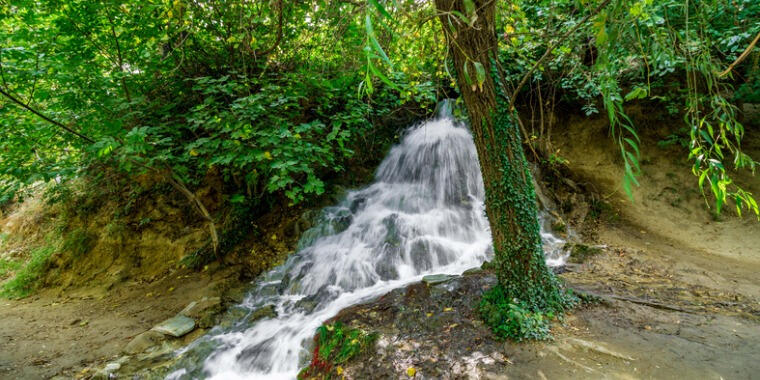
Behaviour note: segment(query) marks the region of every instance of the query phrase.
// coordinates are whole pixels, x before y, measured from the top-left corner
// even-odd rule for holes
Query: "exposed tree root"
[[[588,350],[593,351],[620,359],[628,361],[634,361],[635,359],[631,357],[611,350],[598,344],[591,342],[575,338],[569,338],[565,341],[573,346],[582,348]]]

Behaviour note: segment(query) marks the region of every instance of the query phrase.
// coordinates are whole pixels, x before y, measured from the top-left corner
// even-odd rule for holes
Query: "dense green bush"
[[[568,305],[555,305],[554,309],[542,310],[527,304],[523,301],[509,299],[505,296],[506,292],[498,285],[484,293],[478,309],[482,318],[498,338],[505,339],[510,339],[518,342],[527,339],[541,340],[550,338],[550,325],[556,314],[562,313]]]

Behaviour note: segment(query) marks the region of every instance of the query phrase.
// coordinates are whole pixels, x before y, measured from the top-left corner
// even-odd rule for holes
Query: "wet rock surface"
[[[179,314],[164,321],[158,325],[154,326],[152,330],[163,334],[175,337],[181,337],[190,332],[195,328],[196,324],[194,319]]]
[[[482,292],[496,284],[496,277],[490,271],[473,269],[462,276],[453,276],[444,282],[421,282],[391,292],[372,302],[345,309],[331,321],[339,321],[352,328],[358,328],[380,334],[376,346],[368,355],[343,367],[346,378],[359,379],[400,378],[431,379],[474,379],[535,378],[566,379],[589,378],[750,378],[760,370],[760,364],[754,359],[760,339],[760,319],[751,313],[736,314],[727,304],[721,308],[686,308],[695,301],[665,294],[660,300],[646,299],[641,296],[619,296],[615,294],[634,291],[626,288],[588,288],[587,283],[598,283],[597,277],[606,274],[599,263],[614,263],[621,260],[603,249],[582,266],[575,266],[563,276],[571,288],[584,289],[595,294],[604,294],[600,303],[580,306],[552,325],[552,341],[518,343],[495,340],[489,329],[481,323],[477,310]],[[625,278],[632,274],[658,276],[671,282],[672,286],[695,287],[685,283],[674,284],[671,275],[634,267],[629,273],[614,269]]]
[[[163,333],[153,330],[149,330],[138,335],[134,338],[126,345],[124,349],[124,353],[133,355],[144,352],[149,348],[159,344],[167,338]]]
[[[266,318],[276,318],[277,314],[276,309],[274,305],[267,305],[253,311],[247,319],[249,323],[253,323],[259,320]]]
[[[481,323],[476,310],[481,293],[497,283],[494,275],[483,271],[474,271],[463,276],[437,275],[427,276],[423,281],[389,293],[374,302],[345,309],[334,319],[348,325],[381,334],[374,353],[369,360],[360,360],[345,369],[352,378],[396,378],[406,374],[410,367],[418,378],[441,378],[449,376],[467,378],[476,366],[480,365],[495,371],[506,362],[501,353],[503,343],[493,340],[489,329]]]
[[[424,284],[431,285],[435,285],[447,282],[457,277],[455,276],[443,274],[433,274],[435,275],[430,275],[422,277],[422,281]]]
[[[199,326],[203,328],[207,328],[211,327],[216,323],[215,318],[223,309],[222,301],[220,297],[204,297],[199,300],[192,302],[180,312],[180,314],[196,321]]]

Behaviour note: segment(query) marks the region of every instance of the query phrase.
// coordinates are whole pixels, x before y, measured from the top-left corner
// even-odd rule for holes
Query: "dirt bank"
[[[191,302],[207,297],[220,297],[228,303],[239,302],[238,291],[241,282],[238,278],[239,267],[216,271],[211,268],[201,273],[179,270],[149,283],[137,282],[128,282],[114,289],[95,288],[73,291],[62,296],[53,291],[47,291],[23,300],[0,300],[0,379],[43,379],[57,375],[66,378],[82,377],[87,378],[93,375],[93,369],[122,355],[122,350],[134,337],[175,314]],[[198,336],[204,331],[199,328],[184,339],[188,340]]]
[[[298,208],[275,210],[250,221],[250,232],[227,252],[223,264],[198,255],[208,240],[206,225],[198,222],[176,197],[153,191],[126,192],[125,197],[108,198],[114,193],[107,191],[100,195],[112,200],[101,202],[87,198],[87,194],[69,195],[70,202],[48,203],[41,194],[5,209],[5,214],[0,214],[0,293],[7,298],[0,298],[0,379],[41,379],[56,376],[90,378],[97,368],[124,355],[125,346],[137,336],[178,313],[191,303],[205,299],[220,300],[206,322],[213,321],[229,306],[240,302],[243,290],[253,276],[275,265],[292,252],[301,231],[309,227],[308,212]],[[180,339],[169,338],[171,345],[180,345],[200,336],[206,327],[196,321],[197,328]],[[28,269],[39,253],[46,253],[35,270]],[[25,273],[25,280],[6,291],[20,273]]]
[[[666,237],[671,243],[695,255],[716,255],[728,258],[760,263],[760,224],[755,216],[745,210],[745,217],[736,217],[733,201],[726,205],[720,215],[715,215],[714,201],[708,188],[706,200],[698,189],[698,179],[691,172],[691,162],[688,158],[688,150],[677,142],[667,145],[662,142],[674,139],[673,125],[679,125],[683,120],[662,118],[662,112],[635,107],[628,111],[638,127],[641,140],[641,169],[640,186],[634,188],[634,201],[629,200],[622,190],[622,162],[619,151],[609,136],[608,121],[604,118],[591,119],[579,116],[568,117],[565,128],[558,131],[554,140],[560,156],[568,160],[567,167],[578,183],[585,184],[612,208],[605,223],[614,225],[618,219]],[[738,171],[728,170],[736,182],[756,196],[760,193],[760,177],[746,170]],[[746,126],[753,129],[744,137],[742,148],[757,160],[760,155],[760,133],[756,133],[758,126]]]

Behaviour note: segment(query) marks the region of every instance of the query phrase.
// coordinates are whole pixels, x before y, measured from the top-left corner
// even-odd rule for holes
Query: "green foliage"
[[[7,275],[16,271],[21,268],[22,264],[19,261],[6,259],[0,259],[0,280],[5,279]]]
[[[66,234],[62,240],[60,252],[68,254],[75,260],[80,258],[90,251],[93,247],[97,239],[97,236],[83,228],[77,228]]]
[[[343,364],[372,348],[377,338],[377,334],[369,334],[359,329],[351,329],[344,327],[342,323],[337,322],[333,324],[326,324],[319,327],[315,339],[315,346],[312,359],[310,365],[299,372],[298,379],[309,379],[313,378],[324,379],[331,379],[335,373],[339,379],[340,371],[338,365]]]
[[[0,114],[0,204],[8,201],[36,182],[75,177],[115,166],[131,177],[146,173],[171,176],[194,189],[214,176],[222,180],[227,201],[271,204],[284,196],[291,205],[323,194],[326,180],[343,170],[357,150],[377,147],[367,134],[374,121],[410,102],[430,107],[436,101],[431,82],[399,72],[389,76],[408,87],[399,95],[390,81],[374,85],[373,97],[384,102],[375,107],[355,94],[364,77],[358,73],[367,68],[357,53],[367,43],[361,5],[340,2],[234,1],[226,0],[211,8],[199,3],[153,1],[139,2],[42,1],[12,0],[0,12],[0,88],[3,92]],[[372,32],[372,40],[383,39],[382,31]],[[63,126],[83,136],[65,132]],[[385,9],[377,2],[372,9]]]
[[[640,143],[634,122],[626,115],[624,103],[643,102],[649,107],[664,106],[670,115],[683,116],[688,133],[688,155],[693,161],[700,188],[707,188],[718,213],[727,202],[735,203],[737,213],[747,210],[760,216],[755,199],[732,179],[730,171],[743,169],[754,172],[758,162],[740,149],[745,128],[738,120],[734,102],[753,101],[757,80],[757,58],[738,66],[731,75],[722,78],[718,74],[731,64],[760,30],[755,15],[760,14],[760,3],[749,0],[730,2],[723,1],[637,0],[615,0],[563,42],[558,40],[602,1],[593,1],[582,4],[571,1],[542,2],[524,1],[503,2],[500,7],[499,32],[503,31],[499,55],[508,82],[518,81],[550,45],[556,44],[549,58],[531,76],[529,90],[520,95],[532,106],[551,112],[559,101],[585,104],[581,109],[588,115],[598,112],[600,103],[607,112],[613,139],[619,150],[624,168],[622,188],[630,197],[639,175]],[[531,134],[542,138],[547,129],[542,117],[539,125],[531,121]]]
[[[350,140],[370,127],[365,117],[369,111],[367,105],[354,98],[346,98],[355,83],[349,78],[339,78],[332,80],[306,72],[287,74],[278,81],[234,80],[228,77],[217,79],[203,77],[194,79],[193,90],[203,94],[203,103],[193,107],[183,116],[189,129],[202,137],[182,146],[183,152],[177,152],[176,170],[180,172],[204,173],[217,166],[223,176],[231,182],[237,179],[246,184],[246,191],[231,200],[242,201],[249,197],[256,199],[267,193],[284,192],[293,204],[313,195],[324,193],[324,183],[320,178],[323,173],[340,171],[345,158],[354,154],[349,147]],[[301,110],[301,102],[310,102],[309,111],[313,116],[293,115]],[[175,126],[166,126],[167,141],[171,139]],[[257,94],[245,95],[249,87],[261,87]]]
[[[15,273],[15,277],[2,284],[2,288],[0,288],[0,296],[8,298],[23,298],[27,296],[36,289],[38,285],[38,281],[44,273],[50,256],[57,251],[56,247],[51,245],[45,245],[31,250],[31,256],[27,263]]]
[[[505,290],[498,285],[485,292],[479,306],[479,312],[484,321],[499,339],[510,339],[518,342],[526,339],[533,340],[551,339],[550,328],[551,321],[555,318],[555,312],[546,310],[535,310],[523,301],[507,298]]]

